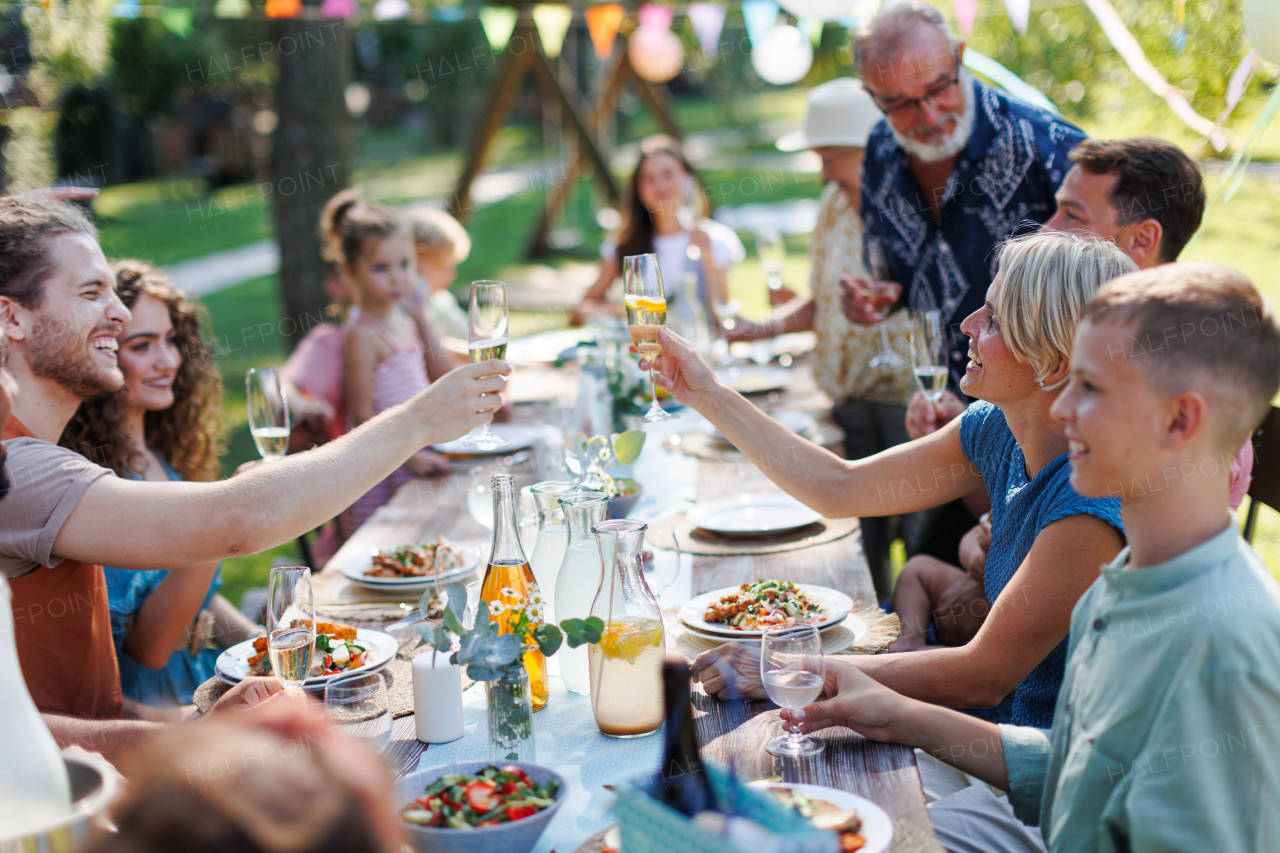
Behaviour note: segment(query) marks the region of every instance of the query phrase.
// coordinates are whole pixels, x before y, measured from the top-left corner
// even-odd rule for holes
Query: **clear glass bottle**
[[[19,837],[37,834],[68,818],[71,810],[71,791],[66,767],[53,737],[43,720],[26,687],[17,656],[10,588],[4,577],[0,575],[0,732],[4,733],[5,750],[0,762],[0,837]]]
[[[569,537],[564,557],[558,574],[555,591],[555,610],[559,621],[571,618],[586,619],[591,613],[591,608],[603,574],[603,565],[598,544],[592,531],[594,527],[605,519],[609,497],[602,492],[581,491],[561,499]],[[590,694],[590,682],[587,649],[584,645],[572,650],[564,645],[556,655],[562,679],[568,691],[581,695]]]
[[[589,667],[593,713],[600,731],[610,737],[631,738],[647,736],[660,729],[664,718],[662,667],[665,657],[664,634],[661,610],[644,579],[640,564],[646,524],[636,520],[619,519],[601,522],[594,529],[605,570],[590,613],[605,623],[601,643],[589,645]]]
[[[579,485],[572,481],[546,481],[535,484],[531,489],[537,520],[537,534],[530,558],[530,566],[539,588],[545,591],[545,620],[550,623],[557,622],[553,600],[556,587],[556,582],[568,543],[568,531],[560,499],[580,491]]]
[[[488,603],[495,601],[522,606],[527,602],[545,603],[520,543],[516,509],[516,497],[512,475],[507,474],[494,474],[491,479],[494,507],[494,532],[489,560],[481,590],[481,598]],[[529,675],[533,708],[535,712],[546,706],[549,694],[546,658],[540,650],[534,648],[524,652],[523,661]],[[507,617],[500,616],[496,619],[503,633],[510,632]]]

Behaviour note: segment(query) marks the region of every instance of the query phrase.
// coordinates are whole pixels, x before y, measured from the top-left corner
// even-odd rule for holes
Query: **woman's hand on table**
[[[654,381],[669,392],[681,403],[698,409],[720,385],[709,365],[704,361],[690,342],[664,327],[658,331],[662,350],[653,363]],[[630,351],[637,352],[633,343]]]
[[[906,427],[909,437],[914,440],[932,433],[965,411],[966,406],[956,395],[944,390],[941,397],[937,403],[930,402],[921,391],[915,391],[908,405]]]
[[[725,664],[732,669],[736,689],[744,697],[750,699],[766,699],[766,694],[760,677],[760,654],[758,649],[735,643],[728,643],[715,649],[704,652],[695,659],[692,666],[694,680],[701,683],[706,694],[723,701],[731,698],[728,682],[722,668]]]
[[[283,695],[283,687],[274,676],[246,677],[220,697],[210,709],[208,715],[214,715],[233,710],[242,710],[259,705],[277,695]]]

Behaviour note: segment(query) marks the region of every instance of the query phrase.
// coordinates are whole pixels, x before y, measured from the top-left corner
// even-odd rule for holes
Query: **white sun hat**
[[[870,132],[884,115],[859,81],[852,78],[839,78],[813,87],[806,95],[807,108],[802,129],[789,133],[777,141],[776,146],[780,151],[790,152],[827,146],[865,147]]]

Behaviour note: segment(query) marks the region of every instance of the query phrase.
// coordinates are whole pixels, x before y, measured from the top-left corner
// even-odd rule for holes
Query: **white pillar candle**
[[[460,667],[449,662],[450,652],[426,651],[412,659],[412,673],[416,737],[420,742],[437,744],[450,742],[461,738],[464,733],[463,709]]]

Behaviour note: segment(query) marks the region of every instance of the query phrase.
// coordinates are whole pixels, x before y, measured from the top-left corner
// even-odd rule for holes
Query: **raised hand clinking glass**
[[[789,710],[801,709],[817,700],[821,693],[825,677],[825,663],[820,635],[814,626],[807,625],[782,628],[766,632],[761,639],[762,644],[760,661],[762,682],[769,698],[778,705]],[[773,755],[793,757],[811,756],[822,752],[825,747],[823,741],[806,737],[800,732],[799,724],[793,722],[790,734],[771,739],[766,745],[767,751]]]
[[[890,273],[882,247],[875,239],[868,239],[864,245],[870,279],[860,287],[862,298],[870,304],[875,314],[883,350],[869,361],[869,366],[873,368],[895,369],[904,365],[904,359],[891,348],[883,322],[888,316],[895,301],[895,286],[888,280]]]
[[[946,386],[949,373],[945,358],[945,333],[940,310],[933,309],[913,314],[911,318],[911,358],[913,370],[918,385],[929,401],[935,403],[939,401]]]
[[[636,424],[653,423],[679,417],[663,410],[658,403],[653,375],[654,362],[662,350],[658,331],[666,325],[667,303],[656,254],[648,254],[623,257],[624,296],[629,330],[640,357],[640,368],[649,372],[652,395],[652,405],[644,415],[636,419]]]
[[[276,367],[249,369],[246,374],[246,393],[247,413],[252,437],[262,458],[267,460],[283,458],[287,452],[290,434],[290,423],[287,399]]]
[[[308,676],[313,656],[316,636],[314,600],[310,567],[281,567],[271,569],[268,584],[268,650],[273,673],[288,693],[299,695]]]
[[[471,363],[475,363],[489,359],[505,360],[508,343],[509,316],[505,283],[498,281],[475,281],[472,285],[469,313],[469,355]],[[463,439],[462,443],[469,447],[484,450],[496,450],[507,446],[509,442],[493,433],[490,424],[485,424]]]

